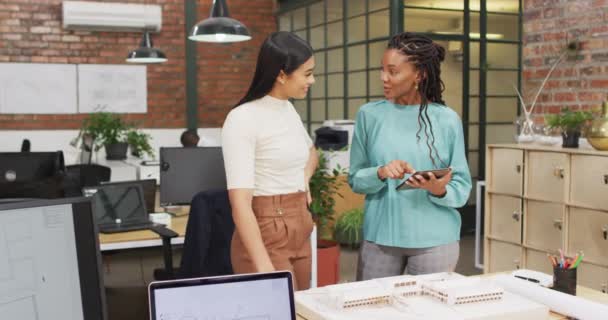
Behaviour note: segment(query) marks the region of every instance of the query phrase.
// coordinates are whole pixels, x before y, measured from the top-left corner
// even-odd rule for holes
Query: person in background
[[[314,82],[313,70],[315,64],[312,49],[308,43],[291,32],[275,32],[265,39],[260,50],[252,82],[246,94],[226,118],[222,132],[222,146],[230,201],[236,229],[233,235],[231,246],[231,260],[235,273],[270,272],[276,270],[289,270],[294,274],[294,288],[301,290],[309,288],[311,273],[311,249],[310,236],[315,224],[307,207],[311,200],[308,192],[308,183],[317,165],[318,159],[311,139],[305,129],[300,117],[288,98],[302,99],[306,97],[309,88]]]
[[[453,271],[458,261],[461,220],[460,215],[456,209],[466,204],[471,188],[471,179],[464,148],[464,139],[461,121],[457,113],[445,105],[442,96],[444,84],[440,76],[440,63],[445,59],[445,49],[427,37],[408,33],[402,33],[391,38],[383,56],[381,76],[386,99],[363,105],[357,115],[350,159],[349,184],[355,192],[365,194],[364,241],[360,248],[357,279],[362,280],[399,275],[405,272],[412,275]],[[405,176],[419,170],[436,169],[449,166],[452,172],[440,178],[430,174],[429,180],[417,175],[410,175],[406,181],[415,190],[395,190],[397,186]]]
[[[200,138],[197,133],[197,129],[187,129],[182,133],[180,137],[180,141],[183,147],[195,147],[198,145]]]

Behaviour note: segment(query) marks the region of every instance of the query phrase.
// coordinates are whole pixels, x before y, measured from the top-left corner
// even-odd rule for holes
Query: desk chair
[[[163,280],[224,275],[234,274],[230,260],[230,247],[234,226],[227,190],[220,191],[208,191],[200,192],[193,197],[191,204],[186,230],[181,263],[178,270],[173,270],[172,265],[166,263],[172,255],[170,246],[163,248],[165,259],[165,269],[156,269],[153,276],[157,280]]]
[[[30,152],[31,150],[31,143],[29,139],[23,139],[20,151],[23,152]]]
[[[50,199],[61,198],[65,196],[63,187],[64,183],[64,175],[56,175],[56,176],[34,181],[27,181],[0,183],[0,198],[9,199]]]
[[[109,181],[111,176],[111,169],[108,167],[96,164],[79,164],[75,165],[66,166],[66,182],[64,185],[65,194],[67,197],[72,196],[82,196],[82,188],[89,186],[96,186],[103,182]]]

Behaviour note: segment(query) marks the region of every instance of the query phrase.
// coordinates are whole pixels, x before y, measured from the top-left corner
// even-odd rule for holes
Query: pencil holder
[[[554,276],[553,279],[553,289],[567,294],[576,295],[577,277],[577,268],[571,269],[564,269],[557,266],[553,269]]]

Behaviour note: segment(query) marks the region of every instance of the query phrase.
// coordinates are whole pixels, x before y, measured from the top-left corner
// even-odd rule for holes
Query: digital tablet
[[[411,175],[413,176],[418,175],[420,175],[426,179],[430,179],[429,173],[433,173],[434,174],[436,178],[440,178],[444,176],[450,172],[452,168],[441,168],[443,169],[430,170],[418,171]],[[403,190],[418,189],[415,187],[413,187],[407,184],[406,183],[407,179],[406,179],[396,187],[396,190]]]

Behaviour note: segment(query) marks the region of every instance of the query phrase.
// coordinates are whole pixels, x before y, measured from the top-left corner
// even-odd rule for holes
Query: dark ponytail
[[[281,31],[275,32],[266,38],[262,45],[258,56],[256,68],[252,82],[246,94],[238,103],[235,107],[243,104],[263,97],[271,91],[278,76],[281,70],[288,75],[290,74],[312,57],[313,51],[310,45],[304,40],[292,33]]]

